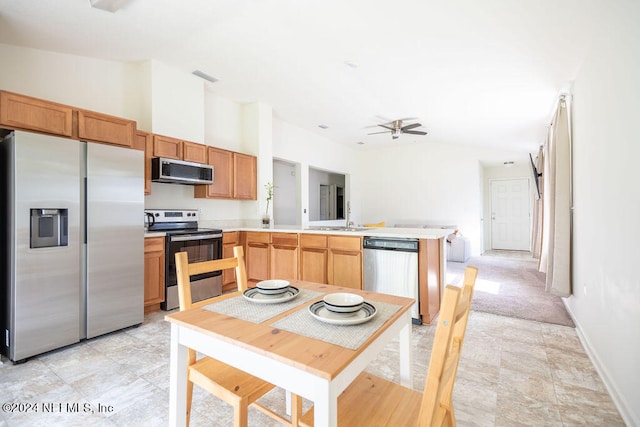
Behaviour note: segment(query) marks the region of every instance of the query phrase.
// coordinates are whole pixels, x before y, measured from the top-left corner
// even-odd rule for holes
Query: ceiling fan
[[[382,127],[388,130],[379,132],[369,133],[369,135],[375,134],[386,133],[391,133],[392,139],[397,139],[400,135],[404,133],[408,134],[421,135],[425,135],[428,133],[424,131],[412,130],[422,125],[419,123],[414,123],[403,126],[403,120],[414,120],[412,119],[398,119],[385,123],[376,125]]]

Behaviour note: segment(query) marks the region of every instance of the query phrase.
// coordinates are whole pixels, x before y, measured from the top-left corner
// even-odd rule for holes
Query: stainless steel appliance
[[[364,290],[414,298],[416,302],[411,311],[414,323],[421,324],[419,309],[418,255],[418,239],[383,237],[372,237],[366,236],[363,240],[364,278]]]
[[[179,306],[175,260],[175,253],[187,251],[189,262],[196,262],[220,259],[222,255],[222,229],[198,228],[198,210],[155,210],[149,209],[144,211],[154,218],[153,222],[149,222],[148,231],[166,231],[165,252],[165,302],[160,305],[163,310],[172,310]],[[191,290],[193,303],[194,302],[222,294],[222,278],[221,271],[191,276]]]
[[[152,181],[164,183],[191,184],[213,184],[213,166],[209,165],[166,158],[157,157],[152,159]]]
[[[144,236],[143,225],[144,197],[144,156],[142,151],[24,132],[15,131],[6,136],[0,144],[2,192],[2,249],[4,264],[2,282],[2,352],[14,362],[89,338],[141,323],[143,319],[144,277]]]

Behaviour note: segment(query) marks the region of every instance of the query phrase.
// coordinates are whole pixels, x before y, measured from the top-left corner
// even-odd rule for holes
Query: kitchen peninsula
[[[247,275],[250,286],[261,280],[274,279],[303,280],[354,288],[363,289],[364,264],[362,243],[365,236],[390,238],[409,238],[418,240],[418,292],[420,320],[422,324],[430,324],[439,311],[446,270],[445,237],[453,231],[446,229],[406,228],[353,228],[348,230],[340,227],[317,227],[305,228],[298,226],[276,226],[268,229],[248,227],[226,227],[216,224],[216,228],[223,228],[223,257],[231,257],[233,246],[240,245],[244,247]],[[235,277],[223,275],[223,292],[235,286]],[[148,233],[147,237],[157,237],[159,233]]]

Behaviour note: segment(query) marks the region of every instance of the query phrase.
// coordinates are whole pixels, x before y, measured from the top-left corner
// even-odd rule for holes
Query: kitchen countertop
[[[394,227],[370,228],[364,228],[360,227],[356,230],[351,231],[341,230],[334,230],[313,228],[303,228],[300,226],[288,226],[274,226],[270,228],[252,227],[235,227],[223,228],[223,232],[238,231],[271,232],[295,233],[355,236],[395,237],[402,238],[437,239],[445,237],[453,232],[453,229],[431,228],[398,228]],[[161,237],[165,236],[165,232],[145,232],[145,237]]]

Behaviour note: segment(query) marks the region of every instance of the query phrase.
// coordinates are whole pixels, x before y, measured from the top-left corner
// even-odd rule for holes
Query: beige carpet
[[[465,265],[477,266],[479,270],[472,306],[472,310],[560,325],[576,327],[566,310],[561,298],[545,292],[545,274],[537,272],[537,260],[533,259],[530,253],[514,251],[489,251],[481,256],[471,258],[465,263],[447,262],[447,284],[457,284],[461,283]]]

